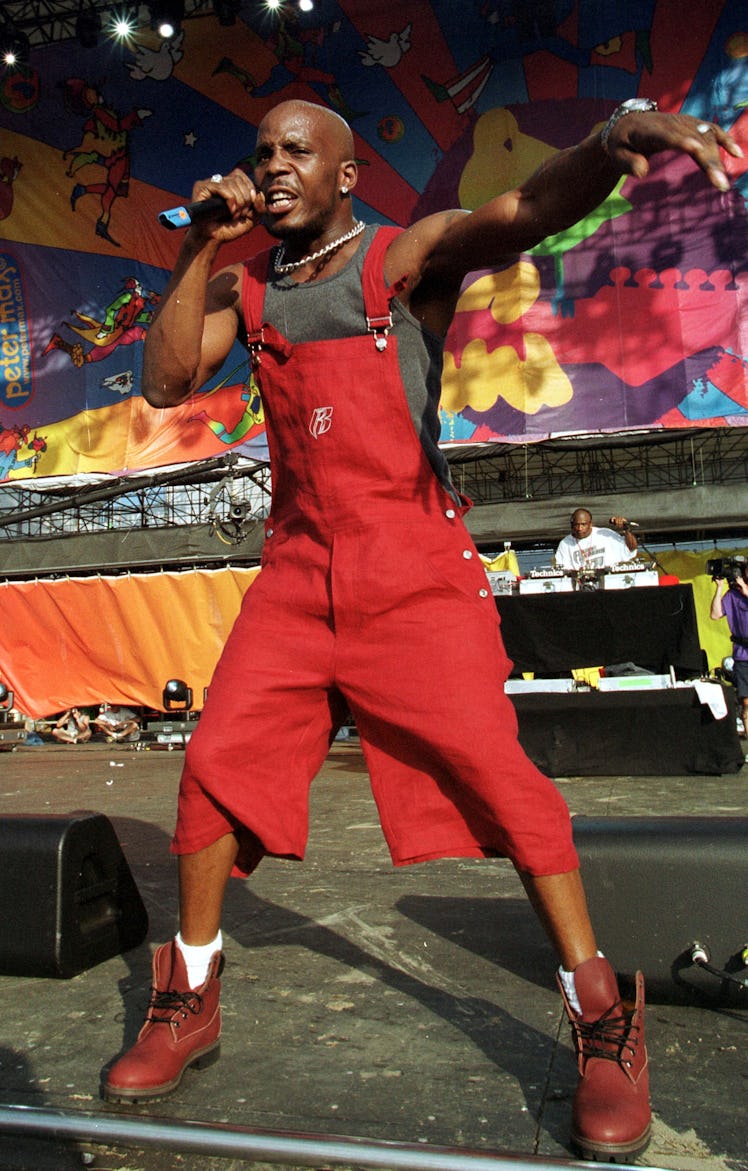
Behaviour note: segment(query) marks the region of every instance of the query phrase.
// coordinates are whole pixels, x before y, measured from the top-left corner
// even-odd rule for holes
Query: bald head
[[[255,184],[265,198],[266,206],[263,223],[271,234],[287,243],[291,241],[301,254],[312,251],[349,231],[353,222],[350,194],[356,183],[357,172],[352,131],[340,116],[328,109],[310,102],[293,100],[280,103],[266,114],[258,128],[254,173]]]
[[[304,128],[306,132],[315,136],[322,136],[334,149],[339,161],[343,161],[354,157],[354,142],[352,132],[348,124],[340,115],[326,107],[302,100],[290,100],[279,103],[263,118],[258,128],[258,143],[262,140],[265,134],[281,125],[291,128]]]
[[[592,517],[589,511],[583,508],[577,508],[571,516],[570,521],[570,530],[572,535],[578,539],[581,539],[590,535],[592,527]]]

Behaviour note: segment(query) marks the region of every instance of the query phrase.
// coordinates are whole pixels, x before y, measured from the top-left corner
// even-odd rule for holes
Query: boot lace
[[[154,1023],[170,1023],[178,1013],[182,1019],[187,1019],[188,1014],[199,1015],[203,1010],[204,1004],[202,996],[194,991],[181,992],[173,989],[163,990],[153,988],[146,1019]]]
[[[585,1060],[599,1058],[629,1065],[636,1054],[639,1041],[640,1026],[633,1021],[634,1012],[626,1010],[620,1001],[612,1005],[599,1019],[592,1022],[576,1020],[575,1027],[579,1050]]]

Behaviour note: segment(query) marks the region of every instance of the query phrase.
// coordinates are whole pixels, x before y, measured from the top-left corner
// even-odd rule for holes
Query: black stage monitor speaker
[[[0,818],[0,973],[12,975],[69,977],[142,943],[148,928],[147,913],[111,823],[103,814],[84,812],[46,816],[15,815]]]
[[[645,976],[651,999],[683,1001],[711,999],[748,1007],[748,840],[748,817],[710,816],[636,817],[574,817],[572,823],[590,910],[600,946],[618,973],[625,978],[641,968]]]

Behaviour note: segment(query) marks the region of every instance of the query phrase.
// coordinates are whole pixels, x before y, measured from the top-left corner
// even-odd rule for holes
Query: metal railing
[[[0,1105],[0,1134],[59,1140],[81,1140],[88,1144],[111,1144],[142,1149],[148,1147],[220,1157],[312,1167],[334,1166],[398,1169],[405,1171],[540,1171],[544,1168],[589,1171],[589,1163],[479,1151],[333,1135],[306,1134],[156,1118],[128,1117],[100,1113],[76,1113],[30,1106]],[[615,1171],[637,1171],[623,1164],[616,1164]],[[597,1163],[600,1170],[608,1164]]]

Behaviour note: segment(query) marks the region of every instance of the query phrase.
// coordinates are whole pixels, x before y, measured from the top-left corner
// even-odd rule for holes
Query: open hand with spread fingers
[[[733,137],[716,123],[685,114],[670,114],[658,111],[656,102],[645,98],[629,99],[616,109],[601,133],[601,143],[612,162],[622,171],[643,179],[649,172],[649,158],[656,153],[669,150],[688,154],[705,174],[712,185],[722,192],[731,188],[721,151],[725,151],[734,158],[743,158],[743,151]]]

